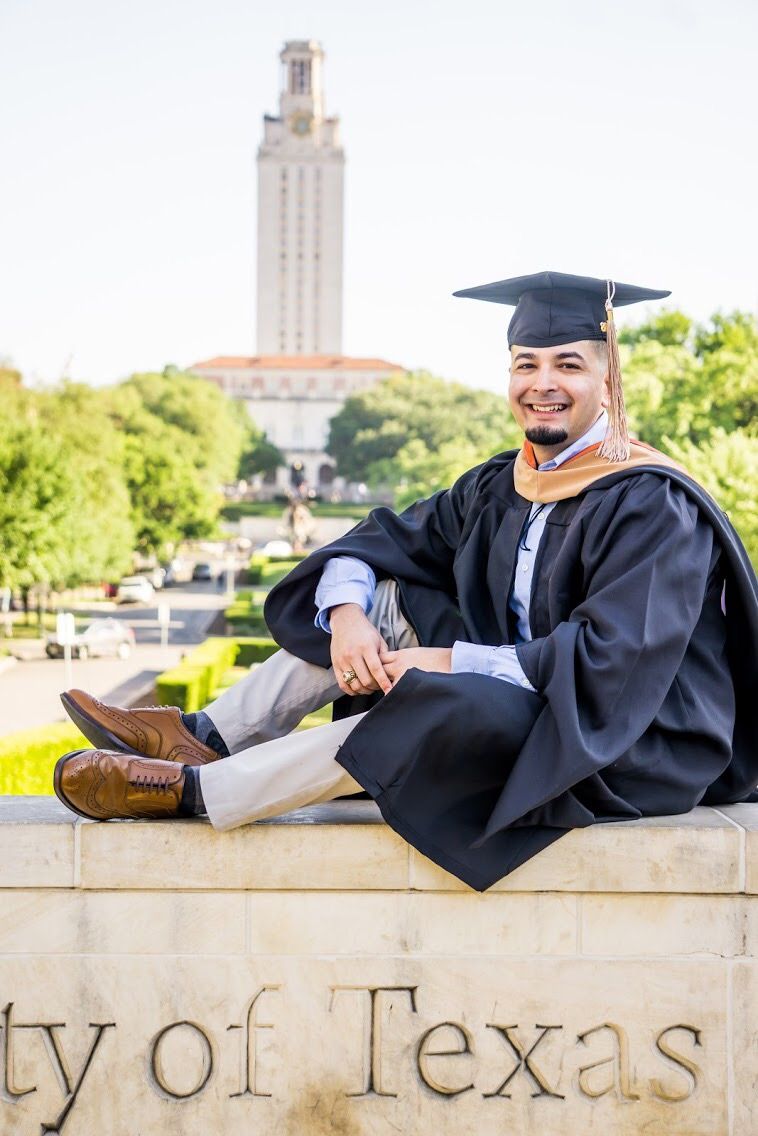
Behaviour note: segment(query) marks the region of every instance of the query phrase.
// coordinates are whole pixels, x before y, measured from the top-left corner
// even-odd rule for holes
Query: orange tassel
[[[605,302],[606,320],[601,327],[606,333],[608,352],[609,399],[608,414],[608,427],[603,441],[597,454],[610,462],[626,461],[630,454],[630,446],[626,411],[622,385],[622,378],[612,301],[615,290],[614,282],[608,281],[608,295]]]

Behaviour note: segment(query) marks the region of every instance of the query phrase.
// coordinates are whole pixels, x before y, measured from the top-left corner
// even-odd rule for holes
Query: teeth
[[[543,412],[556,412],[565,409],[566,404],[540,405],[530,404],[532,410]]]

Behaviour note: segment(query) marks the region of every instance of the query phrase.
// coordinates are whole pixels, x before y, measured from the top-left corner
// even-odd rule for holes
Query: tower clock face
[[[310,114],[304,113],[300,113],[293,115],[290,123],[292,131],[298,136],[303,137],[310,133],[312,126],[312,118]]]

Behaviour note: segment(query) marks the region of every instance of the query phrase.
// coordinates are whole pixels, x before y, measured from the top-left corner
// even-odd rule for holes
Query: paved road
[[[106,615],[128,622],[136,631],[137,647],[129,660],[123,661],[113,658],[72,660],[72,684],[102,697],[130,679],[137,684],[141,674],[148,682],[150,677],[176,664],[189,647],[204,640],[207,629],[217,612],[228,604],[228,599],[216,591],[214,584],[194,583],[175,587],[156,594],[159,602],[169,604],[171,615],[168,646],[162,649],[157,605],[149,608],[133,605],[113,606],[112,610],[92,609],[92,617]],[[19,642],[12,650],[28,657],[0,675],[0,735],[61,720],[65,717],[58,695],[66,686],[64,661],[47,659],[39,644]]]

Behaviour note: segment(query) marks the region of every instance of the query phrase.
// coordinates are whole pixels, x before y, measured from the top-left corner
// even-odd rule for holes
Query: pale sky
[[[556,0],[383,0],[381,5],[325,0],[0,0],[0,357],[10,358],[30,379],[54,380],[64,373],[94,383],[111,382],[131,372],[255,351],[255,157],[264,113],[277,111],[280,48],[286,39],[319,39],[325,48],[326,113],[340,115],[346,156],[345,354],[377,356],[493,390],[505,384],[505,331],[511,309],[450,298],[455,289],[544,269],[591,274],[673,291],[672,304],[702,319],[714,310],[758,307],[756,61],[758,7],[753,0],[592,0],[569,3]]]

